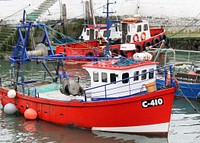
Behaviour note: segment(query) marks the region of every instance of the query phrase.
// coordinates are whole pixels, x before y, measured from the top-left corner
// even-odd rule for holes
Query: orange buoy
[[[170,71],[167,72],[166,84],[167,86],[171,85],[171,78]]]
[[[24,117],[27,119],[33,120],[37,118],[37,113],[34,109],[30,108],[28,109],[26,109],[24,113]]]

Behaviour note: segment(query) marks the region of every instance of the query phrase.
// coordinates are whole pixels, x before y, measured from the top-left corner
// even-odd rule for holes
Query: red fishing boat
[[[58,83],[30,83],[25,85],[28,87],[33,86],[29,88],[19,91],[26,86],[18,85],[16,97],[12,98],[8,98],[9,87],[0,87],[0,93],[2,97],[1,101],[4,107],[9,103],[13,103],[22,115],[29,108],[34,109],[37,113],[37,118],[43,120],[54,123],[67,126],[71,126],[95,130],[114,132],[120,132],[142,134],[149,134],[168,135],[170,119],[174,96],[175,88],[173,87],[164,87],[161,89],[156,89],[155,85],[148,85],[148,83],[155,83],[157,71],[155,62],[147,61],[139,62],[123,66],[119,66],[117,61],[113,62],[107,60],[106,62],[94,63],[83,65],[84,68],[89,72],[91,79],[91,88],[87,88],[83,89],[78,86],[73,86],[75,83],[70,83],[70,79],[65,79],[62,85]],[[51,90],[43,91],[43,90],[52,88]],[[158,70],[164,70],[168,68],[166,68]]]
[[[161,43],[164,39],[167,46],[169,41],[165,34],[165,30],[161,27],[155,28],[150,28],[149,22],[146,20],[142,20],[139,15],[136,15],[132,18],[126,18],[120,21],[114,21],[107,19],[107,23],[106,27],[104,26],[89,26],[84,29],[81,35],[81,39],[86,41],[70,43],[62,44],[56,46],[56,54],[63,53],[68,56],[78,57],[76,60],[80,60],[87,59],[86,57],[103,57],[106,55],[112,56],[116,56],[120,55],[126,57],[132,57],[134,53],[139,52],[146,51],[149,46],[160,47]]]
[[[105,58],[100,61],[93,62],[83,65],[83,68],[87,70],[90,76],[90,87],[85,87],[80,86],[79,82],[72,79],[66,74],[63,62],[66,58],[64,55],[56,55],[52,53],[51,46],[47,47],[51,49],[47,52],[47,48],[44,44],[46,42],[50,45],[50,41],[44,24],[32,24],[30,21],[27,25],[22,22],[22,25],[17,27],[20,36],[10,59],[13,64],[13,78],[10,83],[5,84],[1,83],[0,92],[1,102],[4,107],[4,112],[9,114],[14,111],[10,111],[13,106],[28,119],[39,119],[64,126],[68,126],[102,131],[140,134],[163,135],[167,136],[169,129],[170,119],[176,85],[172,78],[172,69],[170,65],[162,68],[156,68],[158,63],[146,60],[137,60],[132,58],[110,59]],[[41,63],[47,71],[51,78],[51,81],[46,79],[42,81],[33,80],[25,81],[26,77],[23,73],[23,64],[35,60],[38,64]],[[32,27],[41,28],[43,29],[45,34],[42,43],[36,46],[36,50],[30,51],[26,51],[26,42],[29,32]],[[163,74],[166,80],[166,85],[161,88],[157,89],[155,82],[159,77],[164,77],[160,75]],[[48,68],[48,60],[57,62],[57,67],[53,76]],[[26,29],[25,37],[22,34],[22,28]],[[166,74],[170,71],[170,75]],[[60,82],[58,79],[60,76]]]

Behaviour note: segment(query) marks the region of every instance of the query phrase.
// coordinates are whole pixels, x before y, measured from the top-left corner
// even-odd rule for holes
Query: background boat
[[[167,65],[169,64],[173,65],[174,71],[174,75],[175,77],[178,81],[180,90],[176,91],[175,95],[179,97],[193,98],[196,99],[200,98],[200,86],[199,69],[200,65],[199,56],[200,52],[198,51],[187,50],[171,49],[160,49],[160,51],[158,51],[154,54],[157,55],[155,54],[161,55],[159,56],[163,58],[163,62],[159,64],[163,65]],[[165,83],[161,80],[157,80],[158,86],[161,86]]]

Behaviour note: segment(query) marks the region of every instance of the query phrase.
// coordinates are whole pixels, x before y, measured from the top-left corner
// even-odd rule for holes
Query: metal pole
[[[106,49],[106,54],[104,55],[107,55],[105,56],[110,55],[109,52],[109,44],[110,46],[109,33],[110,24],[109,17],[109,0],[107,0],[107,11],[106,15],[107,13],[106,17],[107,29],[107,34],[106,32],[107,36],[106,34],[107,38]]]

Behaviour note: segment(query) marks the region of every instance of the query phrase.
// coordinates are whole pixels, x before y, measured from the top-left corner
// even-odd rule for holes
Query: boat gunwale
[[[93,101],[82,101],[74,99],[69,101],[57,100],[50,99],[37,97],[27,96],[20,93],[17,93],[15,99],[12,100],[17,100],[15,101],[22,99],[28,101],[37,103],[46,104],[57,106],[67,106],[71,107],[75,106],[79,107],[84,106],[88,107],[95,106],[109,106],[117,104],[122,104],[130,102],[134,102],[138,101],[147,100],[158,97],[164,96],[167,94],[169,94],[175,91],[177,89],[174,87],[170,87],[172,88],[169,88],[158,90],[154,92],[150,93],[145,93],[140,95],[134,96],[136,95],[131,95],[127,97],[123,97],[114,99],[101,100]],[[0,91],[6,95],[6,93],[9,91],[0,87]],[[163,93],[164,91],[164,95]],[[146,95],[147,94],[149,95]]]

